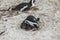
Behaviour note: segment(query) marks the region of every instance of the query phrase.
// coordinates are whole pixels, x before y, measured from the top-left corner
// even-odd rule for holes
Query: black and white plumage
[[[30,30],[36,28],[34,29],[38,29],[39,28],[38,21],[39,23],[39,18],[35,18],[34,16],[30,15],[21,23],[21,28],[26,30]]]
[[[22,3],[18,5],[11,9],[13,10],[17,10],[24,11],[28,10],[32,7],[34,6],[35,0],[31,0],[27,3]]]

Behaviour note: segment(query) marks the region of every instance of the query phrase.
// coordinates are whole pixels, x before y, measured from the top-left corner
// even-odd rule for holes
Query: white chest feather
[[[23,7],[20,11],[22,11],[29,6],[27,5]]]
[[[32,26],[34,26],[34,24],[39,25],[37,23],[26,20],[26,22]]]

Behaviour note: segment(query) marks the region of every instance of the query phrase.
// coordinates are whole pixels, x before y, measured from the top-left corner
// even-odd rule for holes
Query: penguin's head
[[[36,20],[36,18],[34,16],[30,15],[25,19],[30,21],[33,22],[37,21]]]
[[[29,4],[33,6],[31,7],[35,6],[34,2],[35,4],[35,0],[30,0]]]
[[[34,16],[30,15],[25,19],[30,21],[33,22],[37,22],[41,19],[39,18],[35,18]]]
[[[35,0],[30,0],[31,3],[35,3]]]

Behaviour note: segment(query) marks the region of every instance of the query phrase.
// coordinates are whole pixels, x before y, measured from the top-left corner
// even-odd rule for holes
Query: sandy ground
[[[4,33],[0,35],[0,40],[60,40],[60,0],[36,0],[37,9],[38,8],[40,9],[35,11],[36,10],[30,10],[30,11],[26,13],[27,12],[18,12],[18,15],[16,11],[14,12],[4,11],[0,11],[0,34],[3,30],[4,32]],[[40,26],[41,28],[39,30],[35,31],[26,31],[20,28],[20,25],[23,21],[28,15],[34,15],[35,17],[39,17],[40,19],[40,23],[41,21]],[[16,5],[22,2],[28,1],[30,0],[17,0],[19,1],[15,0],[0,0],[0,10],[5,10],[12,6]]]

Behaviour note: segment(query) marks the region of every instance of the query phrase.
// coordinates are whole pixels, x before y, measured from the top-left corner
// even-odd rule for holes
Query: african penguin
[[[36,29],[40,28],[39,27],[38,22],[39,22],[39,18],[35,18],[34,16],[30,15],[22,22],[20,27],[23,29],[27,30],[31,30],[35,28]]]
[[[31,7],[35,6],[34,2],[35,4],[35,0],[31,0],[27,3],[22,3],[18,5],[13,8],[12,9],[12,10],[16,10],[25,11],[30,10]]]

